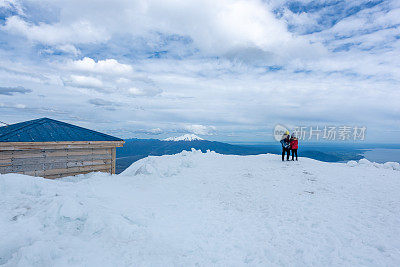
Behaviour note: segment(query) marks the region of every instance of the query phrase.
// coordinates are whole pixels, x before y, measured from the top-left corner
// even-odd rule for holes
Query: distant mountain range
[[[128,167],[134,162],[148,156],[157,156],[175,154],[185,150],[189,151],[193,148],[205,152],[209,150],[222,154],[241,155],[249,155],[264,154],[268,153],[277,154],[281,154],[281,147],[279,143],[267,145],[234,145],[220,142],[204,140],[195,135],[185,135],[180,137],[168,138],[164,140],[154,139],[126,139],[123,148],[117,148],[117,155],[116,172],[120,173]],[[313,147],[304,147],[300,146],[299,152],[299,156],[306,157],[328,162],[335,162],[351,160],[357,160],[363,158],[359,151],[352,149],[323,148]]]

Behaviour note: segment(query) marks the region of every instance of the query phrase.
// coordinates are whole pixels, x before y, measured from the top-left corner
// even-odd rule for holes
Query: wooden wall
[[[0,173],[20,173],[34,176],[38,176],[48,178],[56,178],[98,171],[102,172],[115,173],[116,146],[122,146],[123,142],[77,142],[71,143],[63,142],[33,143],[20,143],[12,145],[9,143],[0,143]]]

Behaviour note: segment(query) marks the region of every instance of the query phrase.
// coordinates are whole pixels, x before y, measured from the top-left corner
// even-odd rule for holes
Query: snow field
[[[346,163],[326,163],[304,158],[297,162],[281,162],[278,155],[236,156],[221,155],[213,152],[203,153],[194,150],[169,156],[149,157],[136,162],[120,175],[96,173],[54,180],[50,180],[15,174],[0,175],[0,264],[7,266],[183,266],[201,265],[234,266],[328,265],[369,266],[395,266],[400,264],[400,169],[397,163],[376,164],[365,160]]]

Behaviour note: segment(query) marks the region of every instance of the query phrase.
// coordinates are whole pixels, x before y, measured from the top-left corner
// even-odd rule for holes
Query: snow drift
[[[228,156],[209,152],[191,151],[169,156],[149,157],[135,163],[119,176],[97,173],[54,180],[49,180],[14,174],[0,175],[0,265],[11,266],[124,266],[219,265],[228,266],[249,265],[253,266],[280,265],[340,265],[395,266],[400,264],[400,172],[399,163],[376,164],[363,160],[346,164],[336,163],[326,163],[304,158],[297,162],[281,162],[279,156],[273,155],[243,156]]]

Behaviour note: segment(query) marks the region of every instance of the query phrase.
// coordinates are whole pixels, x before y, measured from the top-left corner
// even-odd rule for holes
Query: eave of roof
[[[49,142],[72,141],[124,141],[121,139],[116,137],[92,130],[67,123],[47,118],[42,118],[34,120],[18,123],[6,126],[0,127],[0,142]]]

